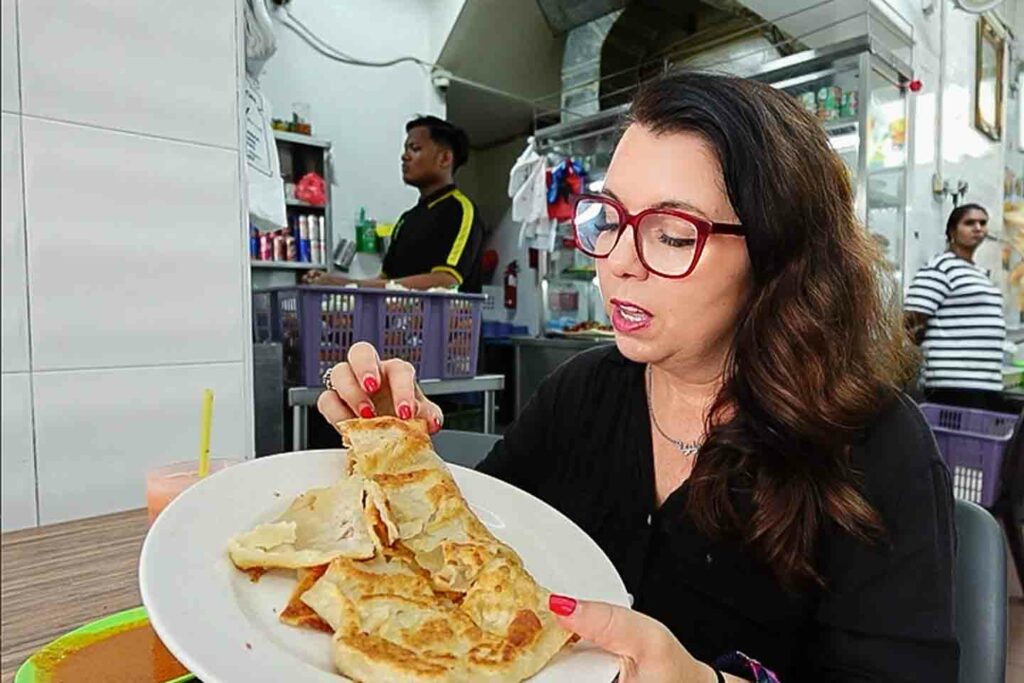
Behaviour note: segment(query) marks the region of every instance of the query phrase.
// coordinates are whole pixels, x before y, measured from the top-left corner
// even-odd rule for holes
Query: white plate
[[[311,488],[327,486],[341,475],[346,456],[344,450],[319,450],[284,454],[239,464],[222,471],[187,490],[161,513],[145,540],[140,561],[140,589],[151,623],[168,649],[205,683],[272,681],[339,683],[345,679],[334,671],[329,635],[287,626],[278,621],[278,613],[286,603],[296,580],[284,573],[272,572],[254,584],[231,564],[226,553],[227,539],[280,515],[297,495]],[[534,579],[553,592],[628,605],[626,589],[611,562],[591,539],[569,519],[545,503],[505,483],[472,470],[449,465],[466,500],[495,535],[517,550]],[[613,679],[618,670],[617,659],[582,642],[555,657],[532,681],[552,683],[564,681],[604,683]]]

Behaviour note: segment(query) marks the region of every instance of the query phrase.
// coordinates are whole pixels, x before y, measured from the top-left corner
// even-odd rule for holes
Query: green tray
[[[48,674],[43,672],[36,666],[35,661],[37,657],[53,649],[59,648],[87,634],[100,634],[130,624],[148,623],[148,616],[144,607],[138,607],[107,616],[78,628],[51,642],[35,653],[19,668],[13,683],[41,683],[47,680]],[[196,680],[194,675],[190,673],[163,683],[182,683]]]

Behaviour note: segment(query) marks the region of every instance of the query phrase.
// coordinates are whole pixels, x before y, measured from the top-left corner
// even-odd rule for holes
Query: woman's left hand
[[[552,595],[549,601],[550,609],[557,617],[562,626],[603,649],[618,656],[620,661],[619,683],[714,683],[718,678],[711,667],[695,659],[662,623],[633,610],[600,602],[578,601],[564,596]]]

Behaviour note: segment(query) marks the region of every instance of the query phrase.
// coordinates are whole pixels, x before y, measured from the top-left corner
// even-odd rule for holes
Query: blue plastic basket
[[[989,507],[994,503],[999,493],[999,479],[1006,448],[1012,436],[1017,419],[1016,415],[934,404],[922,404],[920,408],[931,426],[940,450],[953,475],[953,487],[955,497]]]
[[[346,359],[349,348],[356,342],[365,340],[375,345],[383,359],[402,358],[415,366],[419,378],[460,378],[474,376],[477,367],[483,295],[473,294],[308,286],[293,286],[259,290],[253,294],[254,337],[259,338],[269,323],[270,341],[282,342],[285,361],[285,381],[291,385],[318,386],[325,370]]]

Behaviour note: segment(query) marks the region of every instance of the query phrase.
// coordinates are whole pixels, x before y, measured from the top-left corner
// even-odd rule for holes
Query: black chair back
[[[442,430],[431,437],[436,451],[442,459],[449,463],[460,465],[471,469],[484,459],[494,445],[502,438],[500,435],[469,432],[454,430]]]
[[[983,508],[973,503],[956,500],[955,511],[958,541],[955,586],[956,631],[960,646],[959,681],[974,683],[1005,683],[1007,650],[1008,606],[1006,574],[1006,554],[1002,531],[995,518]]]

